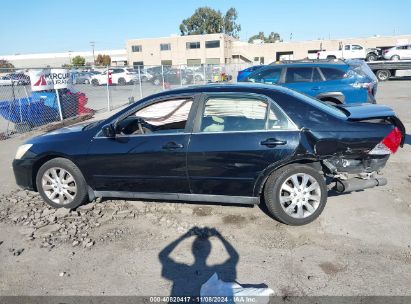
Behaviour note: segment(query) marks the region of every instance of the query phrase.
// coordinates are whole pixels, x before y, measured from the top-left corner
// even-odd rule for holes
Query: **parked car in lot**
[[[325,207],[328,188],[344,193],[384,185],[387,181],[376,173],[383,169],[388,159],[404,142],[405,128],[391,108],[381,105],[357,105],[331,106],[311,97],[283,87],[255,84],[219,85],[185,87],[163,92],[144,98],[105,120],[64,128],[31,139],[18,148],[13,165],[16,181],[21,187],[39,192],[46,203],[54,207],[74,208],[97,197],[134,198],[248,204],[265,203],[270,213],[281,222],[292,225],[304,225],[316,219]]]
[[[341,44],[339,50],[335,50],[327,51],[326,50],[317,52],[317,59],[362,59],[368,61],[374,61],[381,57],[381,49],[377,48],[365,48],[359,45],[352,44],[348,44],[344,45]]]
[[[135,73],[138,75],[140,73],[140,75],[139,76],[141,79],[141,81],[145,82],[151,80],[153,76],[153,75],[149,73],[146,69],[141,68],[141,69],[134,69]],[[139,71],[140,70],[140,72]]]
[[[237,82],[241,82],[242,81],[252,73],[259,69],[261,69],[261,68],[266,66],[264,65],[257,65],[239,71],[237,75]]]
[[[165,70],[163,70],[163,74],[159,73],[154,74],[152,78],[149,80],[155,85],[162,85],[163,80],[163,78],[165,83],[172,84],[180,84],[184,85],[189,84],[193,82],[193,78],[194,76],[192,71],[190,70],[181,69],[173,68],[169,68]]]
[[[101,74],[97,74],[92,76],[91,79],[91,84],[96,86],[98,85],[102,85],[107,84],[108,80],[108,72],[111,72],[112,84],[118,85],[122,85],[131,84],[138,82],[138,76],[134,69],[130,68],[125,68],[119,67],[117,68],[111,68],[108,70],[103,71]]]
[[[88,72],[76,72],[72,73],[73,83],[76,84],[90,84],[93,76],[95,75],[99,75],[101,73],[96,71],[95,71],[92,71]]]
[[[10,86],[14,84],[17,84],[17,81],[14,81],[11,77],[7,76],[4,76],[0,77],[0,86]]]
[[[384,59],[389,60],[411,59],[411,45],[403,45],[401,46],[396,46],[389,49],[383,51],[383,55]]]
[[[295,62],[276,64],[265,66],[245,77],[242,81],[249,82],[255,82],[269,84],[278,84],[301,92],[327,102],[336,104],[349,103],[375,103],[375,97],[377,90],[378,81],[375,75],[364,61],[356,60],[351,60],[347,61],[330,61]]]
[[[7,75],[9,77],[18,85],[30,85],[30,77],[27,75],[23,73],[12,73]]]

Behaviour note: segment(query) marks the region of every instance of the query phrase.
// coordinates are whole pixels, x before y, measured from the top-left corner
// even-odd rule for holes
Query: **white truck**
[[[359,45],[352,44],[348,44],[344,45],[340,44],[339,50],[331,51],[319,51],[317,54],[317,59],[362,59],[368,61],[374,61],[378,59],[381,55],[381,50],[376,48],[367,49]]]

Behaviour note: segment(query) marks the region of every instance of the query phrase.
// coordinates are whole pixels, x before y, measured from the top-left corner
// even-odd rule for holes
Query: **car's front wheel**
[[[273,173],[268,179],[265,185],[264,196],[266,207],[273,217],[283,223],[290,225],[302,225],[307,224],[315,220],[322,212],[325,206],[327,199],[327,187],[323,176],[317,170],[310,166],[298,164],[293,164],[284,167]]]
[[[53,207],[58,208],[64,207],[65,208],[75,208],[86,202],[88,198],[87,185],[85,180],[79,168],[74,163],[67,159],[63,158],[55,158],[43,164],[37,172],[36,183],[37,188],[44,201]]]

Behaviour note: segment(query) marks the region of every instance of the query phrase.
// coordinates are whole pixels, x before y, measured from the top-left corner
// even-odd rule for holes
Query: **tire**
[[[390,59],[394,61],[396,61],[400,60],[400,56],[398,55],[393,55],[393,57],[392,55]]]
[[[181,84],[183,85],[187,85],[188,83],[188,79],[184,77],[181,79]]]
[[[118,81],[118,85],[123,86],[125,86],[127,83],[125,79],[123,78],[119,78]]]
[[[91,84],[94,86],[98,86],[99,85],[99,81],[96,79],[92,79]]]
[[[80,170],[74,163],[67,159],[63,158],[54,158],[41,166],[36,175],[36,185],[39,192],[45,202],[55,208],[67,208],[72,209],[77,207],[86,202],[88,198],[87,184]]]
[[[157,78],[153,80],[153,84],[157,86],[161,84],[161,82],[159,78]]]
[[[197,75],[194,77],[196,82],[199,82],[203,80],[201,76],[199,75]]]
[[[141,76],[141,80],[142,82],[146,82],[148,80],[146,76]]]
[[[369,62],[376,61],[378,58],[376,54],[372,53],[368,54],[366,57],[366,61]]]
[[[379,70],[376,72],[376,76],[379,81],[384,81],[388,80],[391,76],[391,74],[390,70],[383,69],[385,70]]]
[[[327,60],[331,60],[336,59],[336,56],[332,55],[330,55],[326,57]]]
[[[313,221],[322,213],[327,201],[327,189],[324,176],[312,167],[305,165],[297,164],[293,164],[284,167],[274,172],[267,180],[264,189],[264,197],[266,206],[270,214],[277,220],[288,225],[304,225]],[[300,188],[305,176],[307,178],[306,187],[298,189],[297,187],[291,187],[293,177],[296,177],[297,182],[300,183]],[[294,197],[291,201],[287,200],[281,203],[280,196],[287,193],[290,195],[283,195],[283,197]],[[284,210],[288,207],[290,207],[290,214]],[[289,192],[283,188],[295,191],[296,192]],[[310,187],[314,189],[310,191]],[[306,206],[310,206],[311,210]],[[308,192],[303,190],[309,190]]]

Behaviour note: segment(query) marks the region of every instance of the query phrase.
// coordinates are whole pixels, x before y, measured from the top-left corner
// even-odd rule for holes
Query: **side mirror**
[[[102,132],[106,137],[110,138],[114,138],[116,137],[116,133],[115,128],[113,124],[109,124],[104,126],[103,125]]]

